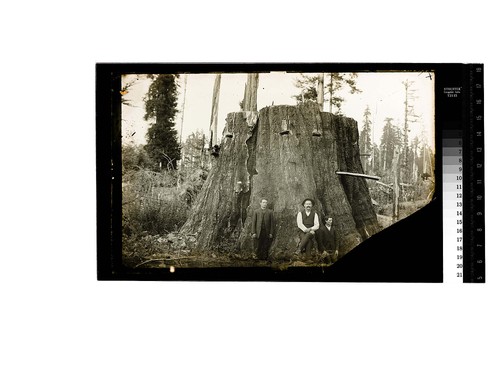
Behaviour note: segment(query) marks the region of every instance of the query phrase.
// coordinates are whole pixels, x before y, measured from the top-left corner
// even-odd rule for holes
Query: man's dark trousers
[[[264,260],[268,258],[268,252],[271,240],[270,241],[269,234],[264,225],[262,225],[259,238],[255,239],[257,249],[256,254],[257,252],[257,258],[261,260]]]

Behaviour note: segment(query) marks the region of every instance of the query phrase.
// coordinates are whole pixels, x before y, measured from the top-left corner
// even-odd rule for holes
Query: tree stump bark
[[[258,209],[260,200],[265,197],[274,213],[276,226],[275,235],[270,250],[270,259],[290,259],[297,247],[299,239],[299,230],[296,225],[296,216],[305,197],[316,201],[315,209],[321,217],[327,214],[333,217],[335,230],[339,239],[339,255],[342,256],[380,229],[365,180],[359,177],[335,175],[336,170],[363,173],[359,152],[357,123],[352,119],[319,111],[317,103],[307,103],[297,106],[282,105],[263,108],[260,112],[250,111],[229,113],[226,120],[226,134],[232,134],[222,139],[220,154],[217,158],[198,197],[191,214],[182,229],[183,233],[196,233],[196,249],[200,251],[213,251],[236,252],[247,255],[254,253],[254,245],[250,235],[250,224],[248,220],[254,209]]]

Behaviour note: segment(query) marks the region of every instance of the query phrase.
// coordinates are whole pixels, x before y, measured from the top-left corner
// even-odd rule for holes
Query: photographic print
[[[366,241],[418,212],[432,201],[436,192],[435,91],[435,74],[431,69],[418,71],[392,70],[366,72],[334,69],[319,71],[208,72],[136,73],[120,74],[121,218],[121,263],[125,269],[139,271],[164,270],[171,273],[184,269],[268,269],[275,273],[293,270],[328,269]],[[413,236],[426,236],[415,227]]]

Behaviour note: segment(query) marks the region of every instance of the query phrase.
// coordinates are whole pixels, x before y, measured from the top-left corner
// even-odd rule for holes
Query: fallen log
[[[140,263],[135,266],[134,268],[136,268],[142,265],[146,264],[150,262],[159,261],[169,261],[185,259],[192,259],[196,257],[192,256],[186,256],[186,257],[168,258],[156,258],[147,260]]]
[[[379,181],[376,182],[376,183],[387,188],[392,190],[394,188],[391,186],[386,184]]]

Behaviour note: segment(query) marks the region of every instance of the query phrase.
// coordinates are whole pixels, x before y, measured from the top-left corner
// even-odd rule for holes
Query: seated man
[[[313,209],[314,204],[314,200],[307,198],[301,203],[304,209],[299,211],[297,215],[297,225],[300,230],[300,242],[296,253],[297,255],[305,251],[306,257],[310,258],[313,244],[313,240],[315,236],[315,233],[320,227],[318,214]]]
[[[337,258],[338,254],[338,243],[333,226],[333,218],[327,215],[325,218],[325,225],[321,226],[317,233],[319,251],[322,253],[322,257],[328,262],[333,262]]]

